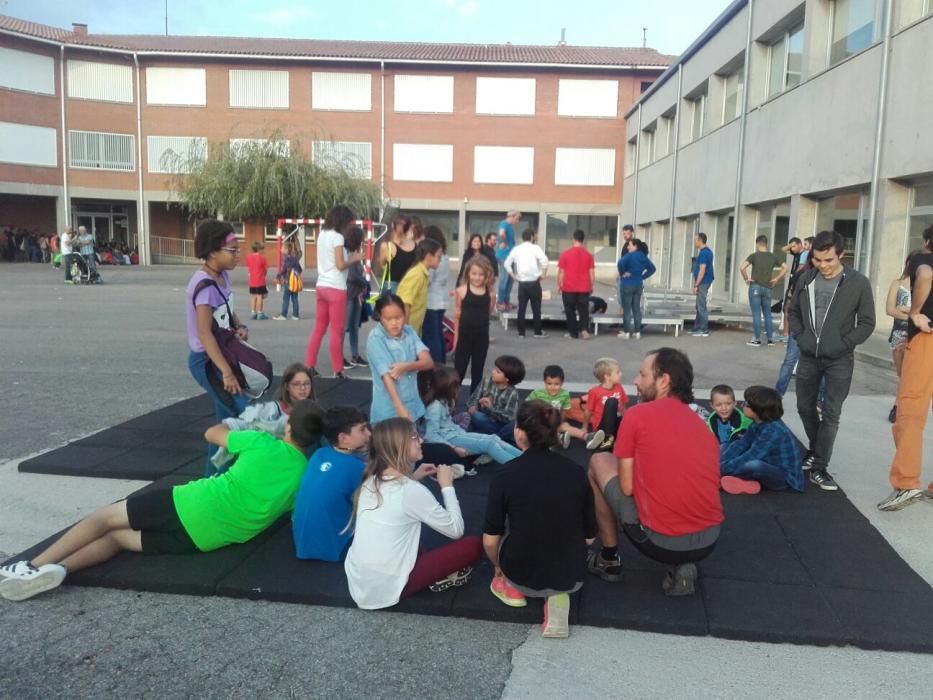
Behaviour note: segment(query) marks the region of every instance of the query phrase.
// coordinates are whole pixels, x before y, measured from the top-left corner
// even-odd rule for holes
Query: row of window
[[[105,170],[132,171],[136,168],[134,135],[70,130],[68,136],[70,167]],[[394,181],[453,182],[454,146],[450,144],[394,143],[392,147]],[[530,185],[534,183],[535,148],[523,146],[474,146],[473,157],[475,183]],[[554,184],[573,186],[613,186],[615,182],[615,148],[556,148]],[[0,121],[0,162],[57,167],[56,129]],[[153,173],[169,173],[183,170],[190,159],[206,157],[208,144],[207,137],[167,136],[147,136],[147,170]],[[340,168],[359,178],[372,178],[372,142],[312,141],[312,159],[326,167]],[[232,149],[270,148],[287,155],[291,147],[287,140],[271,142],[264,139],[239,138],[229,140]]]
[[[67,64],[67,95],[72,98],[124,103],[134,102],[132,68],[127,65],[70,60]],[[229,69],[229,106],[235,108],[288,109],[290,105],[290,73],[286,70]],[[342,111],[373,111],[372,73],[316,72],[311,73],[311,109]],[[145,69],[146,104],[172,106],[206,106],[206,68],[149,67]],[[475,113],[482,115],[533,116],[536,112],[536,78],[476,77]],[[454,75],[394,75],[394,111],[402,113],[454,113]],[[618,80],[559,79],[557,112],[559,116],[613,118],[618,116]],[[0,47],[0,86],[51,95],[55,93],[54,62],[51,57]]]
[[[755,89],[748,95],[752,104],[758,104],[800,84],[803,78],[806,4],[802,4],[779,25],[772,28],[756,41],[749,73]],[[682,98],[680,144],[685,145],[740,116],[743,109],[745,86],[746,56],[744,52]],[[810,51],[825,51],[825,66],[831,66],[869,47],[883,37],[886,0],[831,0],[824,6],[814,6],[826,14],[812,26],[826,26],[828,32],[823,42],[812,40]],[[643,167],[671,153],[674,147],[676,104],[657,119],[642,127],[638,167]],[[933,0],[892,0],[898,2],[896,19],[898,28],[903,27],[933,12]],[[635,165],[637,137],[632,137],[627,146],[626,173],[633,172]]]

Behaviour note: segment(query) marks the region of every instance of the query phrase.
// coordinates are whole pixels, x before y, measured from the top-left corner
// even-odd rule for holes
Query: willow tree
[[[229,220],[270,222],[280,217],[320,218],[336,204],[346,205],[358,215],[367,216],[374,215],[382,204],[378,185],[360,176],[359,164],[348,158],[312,162],[302,151],[299,143],[286,141],[275,135],[267,139],[211,144],[207,156],[196,147],[184,155],[169,150],[163,158],[163,168],[172,174],[170,180],[172,198],[185,204],[194,216],[214,216],[221,214]]]

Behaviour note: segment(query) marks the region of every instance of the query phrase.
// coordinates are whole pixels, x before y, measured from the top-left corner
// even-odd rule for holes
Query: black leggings
[[[598,430],[603,430],[606,438],[616,438],[621,421],[618,415],[618,400],[614,398],[608,398],[603,407],[603,412],[600,424],[595,428]]]
[[[467,366],[471,366],[471,392],[482,383],[484,376],[484,367],[489,347],[489,332],[488,325],[483,329],[462,328],[458,336],[458,340],[454,355],[454,366],[462,382],[465,377]]]

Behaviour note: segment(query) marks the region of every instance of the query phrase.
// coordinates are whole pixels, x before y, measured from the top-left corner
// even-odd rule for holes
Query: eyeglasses
[[[221,250],[228,252],[234,255],[239,255],[241,252],[240,248],[236,247],[237,248],[231,247],[222,247]]]
[[[312,388],[312,382],[308,381],[302,382],[290,382],[288,387],[297,388]]]

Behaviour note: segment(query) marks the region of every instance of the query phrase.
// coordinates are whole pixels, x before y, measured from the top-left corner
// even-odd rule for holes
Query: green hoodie
[[[746,432],[753,422],[741,411],[735,408],[729,418],[728,422],[731,427],[728,440],[721,441],[718,429],[718,425],[721,421],[718,415],[715,411],[711,413],[707,419],[707,423],[714,436],[721,442],[731,442],[737,439]]]

